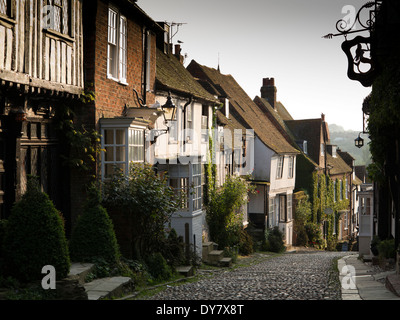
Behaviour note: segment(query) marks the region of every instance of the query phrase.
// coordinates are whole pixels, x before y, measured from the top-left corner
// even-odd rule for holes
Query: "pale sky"
[[[353,5],[356,12],[367,0],[249,0],[245,1],[217,0],[138,0],[137,4],[155,21],[183,23],[178,30],[175,26],[172,31],[177,32],[173,39],[174,44],[181,40],[182,54],[187,54],[184,64],[188,65],[192,59],[203,65],[210,67],[217,68],[219,62],[221,73],[232,75],[252,100],[259,93],[263,78],[274,77],[277,90],[277,99],[283,103],[294,119],[319,118],[323,112],[328,123],[340,125],[347,130],[362,131],[362,104],[364,99],[371,91],[371,87],[365,88],[360,83],[347,78],[347,59],[340,45],[345,39],[341,36],[328,40],[321,37],[329,33],[336,33],[335,23],[349,13],[341,11],[347,5]]]

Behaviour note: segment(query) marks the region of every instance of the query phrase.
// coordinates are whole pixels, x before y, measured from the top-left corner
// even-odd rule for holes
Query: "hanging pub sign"
[[[347,40],[342,43],[342,49],[346,55],[348,63],[347,76],[348,74],[349,79],[359,81],[363,86],[367,87],[371,86],[375,78],[376,74],[376,70],[374,67],[374,63],[372,58],[371,60],[370,50],[371,41],[370,37],[366,38],[367,37],[358,36],[351,40]]]

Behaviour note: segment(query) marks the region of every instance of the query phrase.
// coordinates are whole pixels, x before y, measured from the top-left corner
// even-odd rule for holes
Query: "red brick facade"
[[[88,104],[76,114],[76,122],[84,124],[86,129],[95,128],[100,132],[99,119],[120,117],[125,107],[140,107],[134,88],[138,93],[139,97],[149,106],[155,103],[154,89],[155,85],[156,55],[156,37],[154,30],[159,31],[149,18],[145,16],[141,10],[127,1],[118,1],[119,7],[114,6],[126,19],[127,26],[126,61],[126,84],[107,77],[108,19],[109,2],[101,0],[85,0],[83,7],[84,55],[85,87],[95,92],[96,98],[94,103]],[[85,199],[84,178],[80,172],[72,170],[71,175],[71,196],[73,200],[71,206],[71,216],[73,223],[81,212]],[[146,30],[150,30],[151,38],[150,63],[150,90],[145,90],[144,84],[145,74],[145,34]],[[96,174],[99,175],[97,164]],[[86,179],[91,179],[89,174]]]
[[[93,67],[88,66],[88,68],[93,74],[87,74],[87,81],[93,83],[96,94],[95,115],[95,123],[98,123],[99,118],[104,117],[109,118],[121,115],[125,105],[132,107],[139,107],[133,88],[138,92],[140,97],[143,98],[145,91],[143,87],[144,79],[144,33],[145,25],[137,22],[135,18],[125,7],[119,8],[121,13],[127,18],[127,85],[118,82],[112,79],[107,78],[107,48],[108,26],[108,10],[109,6],[108,2],[98,0],[93,31],[96,35],[89,38],[86,44],[85,53],[89,55]],[[151,39],[151,50],[150,91],[146,91],[146,102],[149,106],[155,102],[154,89],[156,61],[156,38],[153,32]]]

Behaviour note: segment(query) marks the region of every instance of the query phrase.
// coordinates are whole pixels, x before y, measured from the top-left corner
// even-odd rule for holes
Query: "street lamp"
[[[358,136],[355,140],[355,146],[359,148],[363,147],[364,143],[364,139],[363,139],[360,137],[361,131]]]

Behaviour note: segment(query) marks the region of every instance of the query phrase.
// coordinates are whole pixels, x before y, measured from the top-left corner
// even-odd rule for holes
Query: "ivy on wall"
[[[343,210],[349,207],[349,201],[346,197],[346,177],[344,176],[340,179],[333,180],[329,175],[313,173],[312,199],[311,200],[311,210],[310,223],[320,227],[321,228],[325,227],[325,238],[326,242],[323,246],[333,246],[338,238],[334,231],[339,229],[340,210]]]

